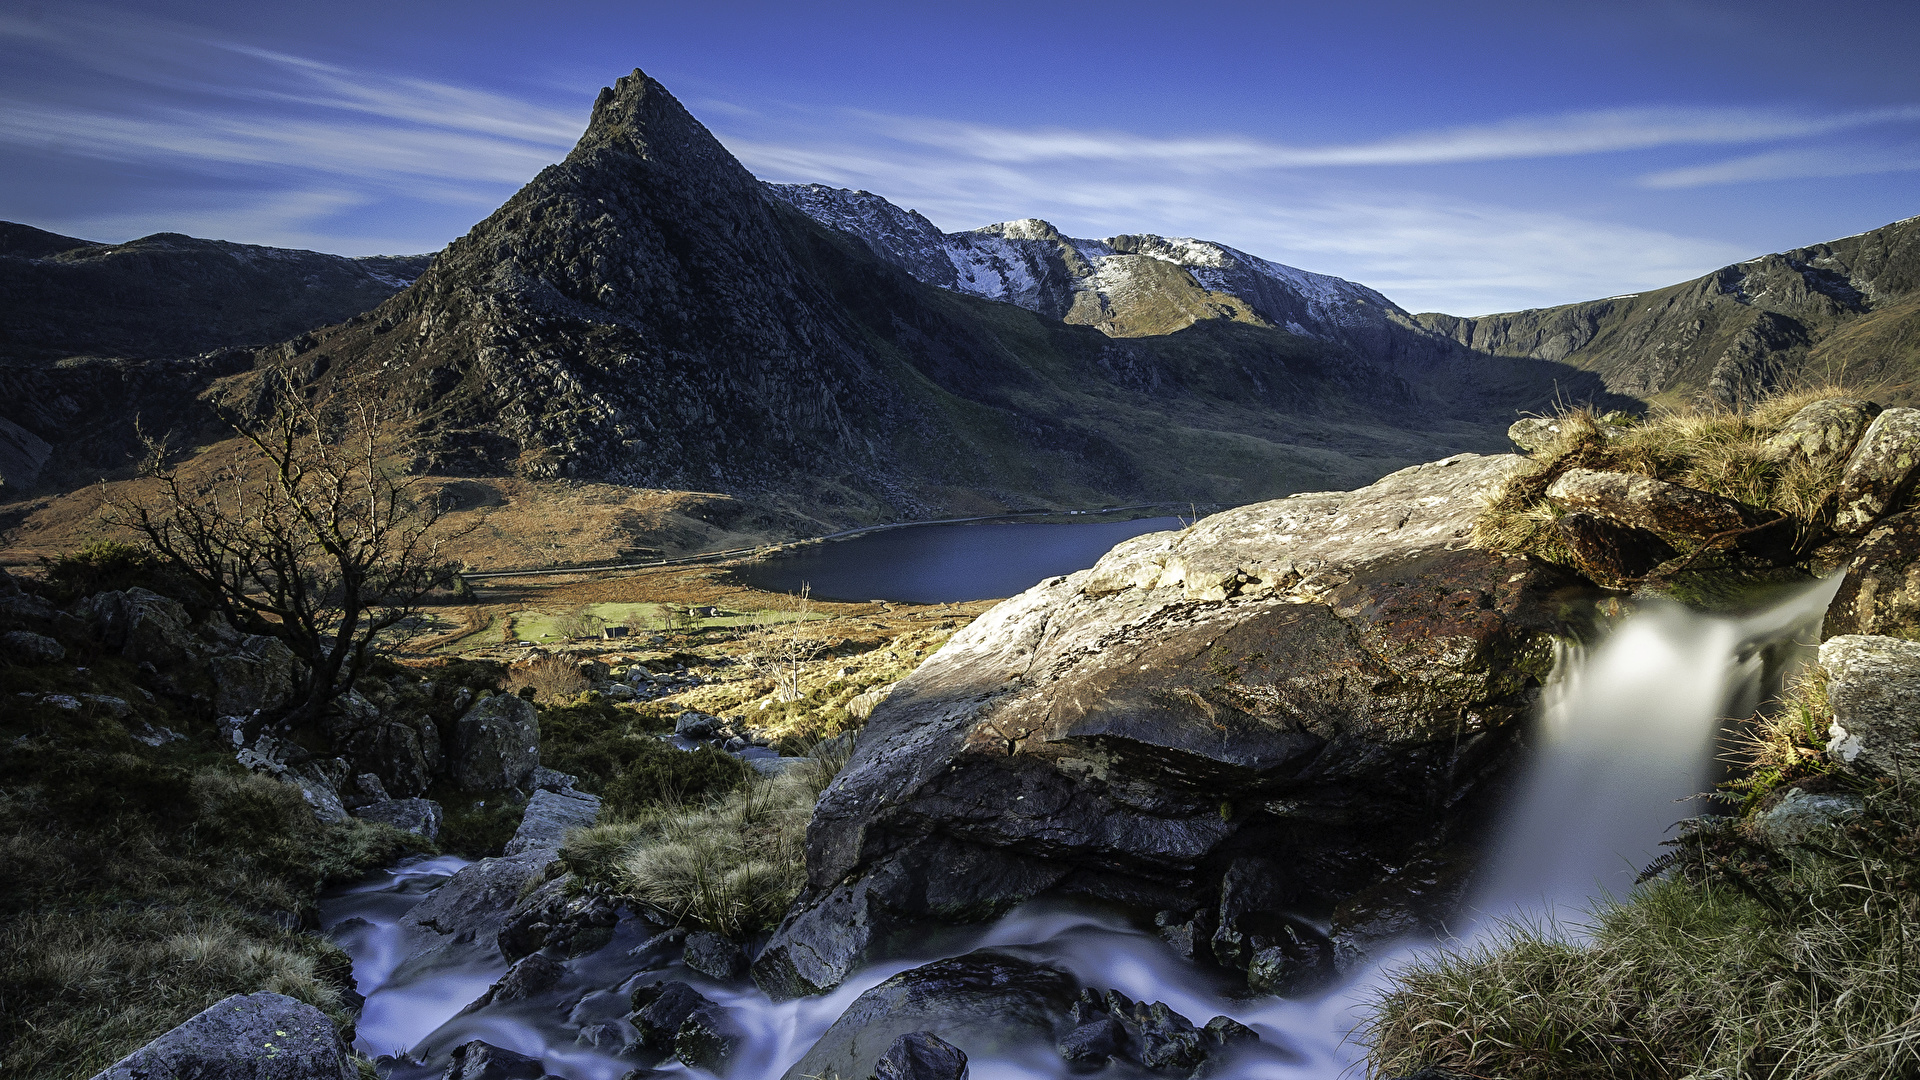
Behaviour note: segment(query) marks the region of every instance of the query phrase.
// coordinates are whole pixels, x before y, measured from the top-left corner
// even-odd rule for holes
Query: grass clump
[[[813,805],[845,759],[833,757],[810,757],[776,777],[755,777],[722,795],[702,801],[670,801],[647,809],[622,822],[576,833],[559,855],[571,871],[587,882],[598,883],[674,924],[698,926],[740,941],[776,926],[805,881],[804,840]]]
[[[1661,410],[1637,421],[1617,414],[1600,415],[1587,408],[1567,409],[1554,418],[1560,431],[1553,443],[1534,454],[1528,465],[1508,478],[1476,523],[1473,537],[1479,546],[1507,554],[1529,554],[1564,565],[1573,565],[1573,555],[1553,526],[1561,512],[1546,499],[1547,488],[1563,473],[1573,469],[1634,473],[1726,497],[1760,510],[1786,516],[1795,523],[1797,550],[1819,541],[1830,521],[1845,459],[1811,461],[1799,456],[1781,458],[1764,445],[1800,410],[1820,400],[1854,396],[1842,388],[1831,386],[1780,392],[1743,410],[1709,407]],[[1696,546],[1699,538],[1679,538]]]

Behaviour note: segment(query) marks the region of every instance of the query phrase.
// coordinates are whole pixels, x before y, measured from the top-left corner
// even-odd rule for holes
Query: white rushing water
[[[1339,987],[1308,999],[1235,998],[1225,980],[1182,959],[1155,935],[1115,917],[1053,903],[1032,903],[933,952],[870,966],[828,995],[775,1004],[751,985],[725,985],[638,948],[648,928],[639,919],[623,919],[612,944],[570,963],[561,986],[534,1000],[457,1015],[506,970],[503,960],[443,969],[405,967],[397,919],[466,863],[446,856],[395,868],[327,898],[322,923],[353,958],[356,981],[368,999],[355,1045],[372,1055],[410,1053],[428,1066],[400,1065],[396,1080],[439,1076],[448,1050],[473,1038],[540,1058],[548,1072],[573,1080],[619,1080],[634,1063],[574,1042],[580,1027],[623,1015],[633,986],[665,978],[684,981],[731,1011],[747,1037],[725,1080],[773,1080],[793,1065],[860,994],[903,970],[982,947],[1009,947],[1071,971],[1083,984],[1165,1004],[1197,1024],[1223,1014],[1256,1029],[1262,1043],[1209,1076],[1239,1080],[1324,1080],[1352,1073],[1361,1053],[1346,1037],[1390,975],[1396,959],[1383,958]],[[1575,926],[1596,897],[1625,894],[1675,821],[1699,811],[1679,802],[1711,785],[1715,741],[1724,717],[1749,715],[1791,669],[1809,658],[1837,578],[1804,588],[1760,613],[1742,618],[1706,616],[1659,603],[1641,610],[1591,650],[1567,649],[1544,701],[1536,754],[1499,829],[1467,913],[1467,935],[1515,916]],[[976,1080],[1060,1080],[1073,1074],[1050,1046],[1037,1045],[971,1059]],[[1414,955],[1431,943],[1409,942],[1398,956]],[[691,1072],[669,1059],[661,1072]]]

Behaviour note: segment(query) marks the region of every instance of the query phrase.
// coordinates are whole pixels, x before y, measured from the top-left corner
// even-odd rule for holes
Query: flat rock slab
[[[569,791],[540,790],[535,792],[528,802],[520,825],[503,851],[508,858],[536,851],[556,852],[569,831],[591,826],[597,818],[602,801],[594,795]]]
[[[426,968],[445,962],[498,956],[498,936],[527,886],[540,879],[554,852],[544,849],[507,857],[485,859],[465,867],[399,919],[409,958],[404,968]]]
[[[258,993],[225,998],[95,1076],[97,1080],[357,1080],[358,1070],[351,1064],[346,1046],[325,1014],[316,1008],[280,994]]]

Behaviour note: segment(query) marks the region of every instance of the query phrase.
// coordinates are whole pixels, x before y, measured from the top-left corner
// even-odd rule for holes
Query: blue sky
[[[577,139],[596,89],[636,66],[661,80],[759,177],[867,188],[955,230],[1018,217],[1045,217],[1073,236],[1147,232],[1214,239],[1281,262],[1366,282],[1411,309],[1471,314],[1567,302],[1670,284],[1742,258],[1859,232],[1920,212],[1920,4],[1909,2],[1717,2],[1121,4],[333,3],[15,3],[0,9],[0,218],[111,242],[164,230],[353,254],[435,250],[479,220]]]

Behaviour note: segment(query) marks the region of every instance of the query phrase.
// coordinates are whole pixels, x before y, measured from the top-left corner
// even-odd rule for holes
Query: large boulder
[[[1867,529],[1881,516],[1900,509],[1920,475],[1920,408],[1888,408],[1872,420],[1849,458],[1836,498],[1835,531],[1854,535]]]
[[[132,661],[152,663],[164,679],[187,668],[197,668],[211,649],[192,632],[192,623],[184,606],[175,600],[136,586],[127,590],[98,593],[79,601],[75,610],[107,648]]]
[[[214,707],[220,714],[245,716],[257,711],[273,711],[286,704],[295,689],[298,661],[290,648],[279,639],[262,635],[247,636],[231,653],[212,657],[208,662],[214,683]]]
[[[1547,498],[1566,511],[1587,513],[1630,527],[1665,536],[1702,537],[1748,529],[1767,519],[1743,504],[1711,493],[1637,474],[1571,468],[1557,477],[1547,490]]]
[[[1186,915],[1214,904],[1235,858],[1260,854],[1286,870],[1268,900],[1277,919],[1298,906],[1328,908],[1384,879],[1467,820],[1478,782],[1502,766],[1551,666],[1554,639],[1584,625],[1589,586],[1566,570],[1470,548],[1468,535],[1485,499],[1523,459],[1464,455],[1399,472],[1359,492],[1305,495],[1223,512],[1180,532],[1148,534],[1117,546],[1088,571],[1046,581],[975,620],[897,687],[861,732],[851,762],[822,797],[808,830],[808,884],[755,965],[755,979],[773,995],[809,994],[836,985],[856,967],[909,946],[928,922],[982,921],[1038,894],[1074,894]]]
[[[9,660],[33,664],[44,664],[55,663],[65,658],[66,649],[55,639],[35,632],[16,630],[0,635],[0,649]]]
[[[1873,778],[1911,777],[1920,772],[1920,642],[1868,635],[1849,635],[1830,638],[1819,649],[1819,663],[1828,676],[1826,695],[1832,712],[1827,753],[1830,760],[1852,774]]]
[[[1846,635],[1878,635],[1920,639],[1920,511],[1909,511],[1885,519],[1862,539],[1849,560],[1842,585],[1829,606],[1823,626],[1824,637]]]
[[[199,1080],[356,1080],[359,1074],[331,1021],[319,1009],[283,995],[265,992],[228,997],[203,1011],[95,1076],[94,1080],[167,1080],[172,1077]]]
[[[517,788],[527,785],[538,763],[539,731],[537,714],[531,703],[513,694],[492,694],[474,703],[457,721],[449,767],[452,780],[465,790],[481,791]]]

